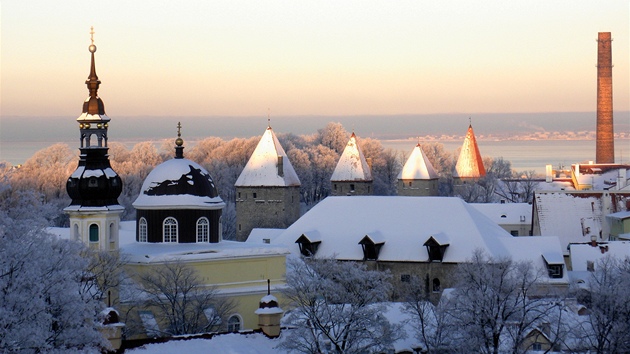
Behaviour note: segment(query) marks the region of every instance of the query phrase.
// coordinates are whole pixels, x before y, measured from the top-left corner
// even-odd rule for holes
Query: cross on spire
[[[91,26],[91,32],[90,30],[91,40],[91,44],[94,44],[94,28],[95,27]]]
[[[180,137],[181,137],[181,122],[178,122],[177,127],[177,136]]]

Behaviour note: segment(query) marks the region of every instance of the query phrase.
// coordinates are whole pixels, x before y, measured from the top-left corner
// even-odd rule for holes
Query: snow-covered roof
[[[331,177],[331,181],[372,181],[372,176],[370,168],[357,142],[356,136],[353,132],[341,156]]]
[[[417,144],[407,160],[398,176],[398,179],[409,180],[414,180],[423,179],[421,180],[436,179],[439,177],[428,158],[423,151],[420,144]]]
[[[624,220],[630,218],[630,210],[628,211],[623,211],[609,214],[607,217],[613,219]]]
[[[597,261],[602,258],[609,255],[618,258],[622,260],[630,256],[630,241],[611,241],[609,242],[601,242],[594,246],[590,244],[571,244],[570,246],[571,262],[573,271],[587,271],[587,264],[592,261],[595,268],[596,267]]]
[[[266,228],[254,228],[250,233],[246,241],[246,242],[257,243],[267,243],[266,240],[272,240],[284,231],[286,229]]]
[[[534,197],[535,209],[536,215],[532,216],[537,219],[540,230],[540,235],[545,236],[559,236],[563,250],[568,253],[567,246],[571,243],[575,243],[590,242],[593,235],[597,237],[597,240],[601,240],[600,232],[602,228],[602,194],[574,192],[570,193],[553,191],[554,192],[537,192]]]
[[[531,224],[532,218],[532,205],[527,203],[471,203],[470,205],[472,206],[499,225],[514,224]]]
[[[218,194],[211,176],[202,166],[191,160],[180,158],[176,158],[166,161],[153,169],[145,179],[138,197],[132,205],[138,209],[161,209],[165,208],[176,209],[222,209],[225,204]]]
[[[482,159],[476,140],[472,126],[470,124],[467,133],[459,155],[453,176],[461,178],[478,178],[482,177],[486,174]]]
[[[425,262],[429,260],[427,249],[423,245],[430,237],[449,244],[443,258],[443,262],[457,263],[465,261],[471,257],[473,250],[479,249],[494,257],[525,257],[534,259],[541,265],[543,250],[561,252],[557,238],[515,238],[476,209],[458,198],[438,197],[358,196],[354,198],[328,197],[314,207],[277,237],[271,240],[271,244],[283,244],[294,254],[299,254],[299,246],[294,242],[303,235],[313,238],[318,234],[320,242],[316,257],[333,257],[343,260],[363,260],[363,251],[359,243],[367,234],[372,235],[378,232],[385,241],[377,258],[382,261],[400,261]]]
[[[236,181],[235,186],[239,187],[254,186],[300,186],[300,181],[285,152],[270,126],[264,133],[246,165]],[[278,166],[280,158],[282,161],[282,166]]]

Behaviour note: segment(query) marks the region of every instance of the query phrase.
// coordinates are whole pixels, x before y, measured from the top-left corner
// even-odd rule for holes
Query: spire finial
[[[96,52],[96,48],[97,49],[94,43],[94,28],[95,27],[91,26],[90,35],[91,44],[89,47],[89,51],[92,53]]]
[[[183,158],[183,149],[184,149],[183,145],[184,141],[181,137],[181,122],[178,122],[177,127],[177,135],[178,137],[175,142],[176,145],[175,150],[175,158]]]
[[[270,123],[270,108],[268,108],[268,128],[271,128]]]
[[[472,126],[471,119],[470,115],[469,118],[469,125]]]

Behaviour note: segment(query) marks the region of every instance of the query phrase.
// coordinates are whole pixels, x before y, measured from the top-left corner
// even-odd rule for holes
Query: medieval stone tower
[[[398,176],[398,180],[397,191],[399,196],[439,196],[438,185],[438,175],[427,157],[424,153],[419,142],[410,155]]]
[[[453,177],[456,182],[469,179],[474,180],[484,177],[486,173],[482,158],[478,147],[472,126],[470,124],[463,144],[453,173]]]
[[[95,58],[96,47],[92,38],[92,44],[88,47],[91,54],[91,67],[89,76],[86,82],[89,92],[89,97],[84,101],[82,113],[78,119],[80,134],[80,159],[77,168],[67,181],[66,188],[68,194],[72,200],[70,205],[63,210],[69,215],[72,238],[83,242],[91,248],[103,250],[117,250],[119,245],[118,234],[120,215],[125,209],[116,201],[122,190],[122,180],[111,167],[108,157],[107,136],[110,119],[105,113],[104,105],[98,94],[98,89],[101,82],[96,75]]]
[[[266,130],[245,167],[239,176],[235,184],[236,190],[236,240],[245,241],[253,228],[286,228],[300,217],[300,181],[285,152],[270,126]]]
[[[357,138],[354,132],[353,132],[345,148],[331,177],[332,191],[332,195],[338,196],[365,195],[372,195],[373,191],[372,187],[373,181],[371,170],[370,161],[365,158],[357,142]]]
[[[613,116],[612,85],[612,54],[611,43],[612,41],[610,32],[598,32],[598,46],[597,79],[597,115],[596,138],[596,163],[614,163],[614,139]]]

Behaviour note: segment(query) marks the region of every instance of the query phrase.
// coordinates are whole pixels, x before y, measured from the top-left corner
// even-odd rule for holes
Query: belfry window
[[[206,217],[202,217],[197,220],[196,229],[196,236],[197,242],[209,242],[209,222],[207,218]]]
[[[163,225],[163,242],[178,242],[178,224],[176,219],[172,217],[168,217],[164,220]]]
[[[139,221],[138,230],[138,242],[147,242],[147,222],[145,218],[141,217]]]
[[[91,224],[89,227],[89,241],[92,242],[99,242],[99,229],[97,224]]]

